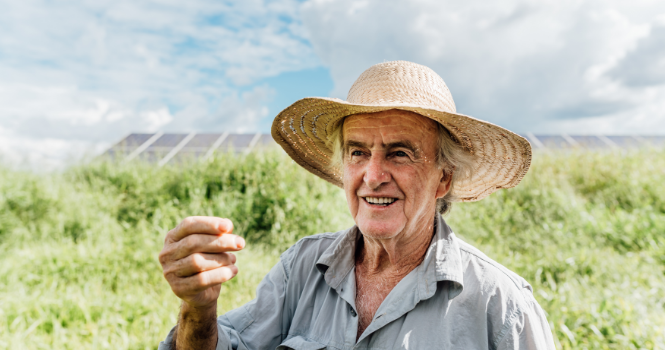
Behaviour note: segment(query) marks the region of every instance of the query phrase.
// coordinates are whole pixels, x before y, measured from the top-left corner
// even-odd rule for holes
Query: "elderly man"
[[[439,214],[448,211],[452,202],[480,200],[498,189],[516,186],[530,166],[531,150],[527,140],[498,126],[456,113],[453,100],[443,80],[429,68],[409,62],[397,61],[375,65],[363,73],[353,85],[346,101],[323,98],[304,98],[278,114],[273,124],[272,136],[298,164],[320,177],[343,188],[356,226],[341,232],[320,234],[302,239],[286,251],[258,287],[256,299],[217,318],[216,311],[221,284],[238,274],[233,253],[245,247],[244,239],[232,234],[233,226],[229,220],[209,217],[189,217],[168,233],[160,258],[165,276],[176,295],[183,300],[178,324],[159,347],[163,349],[554,349],[547,320],[526,281],[455,236]]]

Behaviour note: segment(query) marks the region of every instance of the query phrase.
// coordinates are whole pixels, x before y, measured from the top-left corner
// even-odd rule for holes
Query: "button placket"
[[[351,316],[347,318],[346,342],[346,346],[350,349],[355,348],[356,343],[356,339],[358,327],[358,320],[357,313],[354,309],[352,305],[348,304],[347,303],[348,311]]]

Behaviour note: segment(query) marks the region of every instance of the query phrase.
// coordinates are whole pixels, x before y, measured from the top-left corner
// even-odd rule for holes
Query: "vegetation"
[[[300,169],[283,154],[274,152],[237,157],[225,155],[210,162],[159,168],[139,163],[123,164],[99,162],[70,169],[63,173],[40,175],[0,169],[0,349],[155,349],[175,323],[179,305],[162,276],[157,258],[165,233],[187,215],[215,215],[233,219],[237,233],[247,238],[248,248],[237,255],[241,273],[222,288],[220,313],[251,300],[256,286],[284,249],[301,237],[324,231],[335,231],[352,225],[342,191]],[[530,281],[550,321],[559,349],[665,349],[665,154],[661,151],[644,151],[635,153],[537,153],[531,170],[518,188],[498,192],[479,202],[458,204],[446,219],[458,235]]]

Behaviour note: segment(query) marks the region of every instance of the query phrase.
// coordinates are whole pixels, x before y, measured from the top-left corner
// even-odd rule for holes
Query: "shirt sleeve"
[[[514,316],[512,324],[507,330],[497,345],[497,350],[511,350],[516,349],[525,350],[554,350],[555,348],[551,331],[544,312],[533,296],[530,291],[524,291],[523,295],[527,298],[525,307],[517,308]]]
[[[263,279],[257,288],[256,298],[248,303],[221,316],[217,319],[218,337],[216,350],[240,350],[273,349],[280,345],[284,328],[288,326],[284,324],[284,316],[285,295],[287,280],[287,265],[291,265],[291,261],[285,261],[293,255],[284,253],[280,260]],[[159,344],[158,350],[176,350],[171,348],[174,330],[172,329],[164,341]]]

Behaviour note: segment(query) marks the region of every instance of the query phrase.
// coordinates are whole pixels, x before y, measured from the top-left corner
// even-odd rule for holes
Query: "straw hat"
[[[272,136],[293,160],[312,173],[337,186],[343,187],[341,174],[330,168],[332,150],[327,139],[344,117],[355,114],[378,112],[391,109],[411,111],[432,119],[443,125],[464,149],[474,155],[474,165],[473,176],[456,183],[453,191],[460,201],[477,201],[502,188],[510,188],[516,186],[526,174],[531,162],[531,146],[525,138],[494,124],[457,113],[452,97],[444,81],[431,68],[405,61],[394,61],[374,65],[362,73],[352,86],[345,101],[339,99],[314,97],[301,99],[279,113],[273,121]]]

